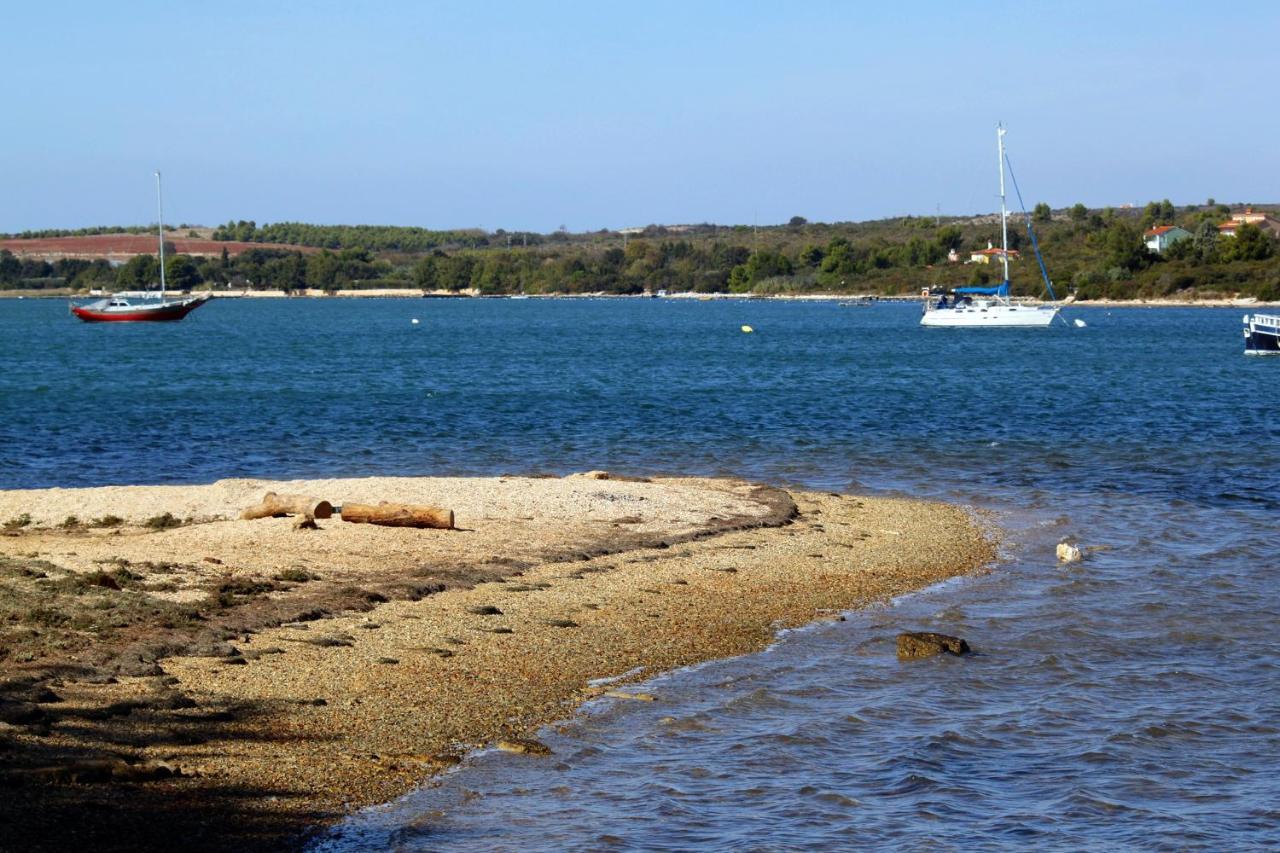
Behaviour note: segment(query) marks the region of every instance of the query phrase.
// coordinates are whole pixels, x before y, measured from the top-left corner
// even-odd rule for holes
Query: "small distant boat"
[[[207,301],[207,296],[189,297],[171,300],[165,300],[165,271],[161,175],[158,170],[155,174],[157,186],[160,283],[159,299],[155,301],[147,299],[134,303],[122,294],[118,294],[86,304],[70,304],[71,314],[86,322],[163,322],[180,320]]]
[[[997,133],[1000,169],[1000,184],[1002,247],[999,253],[1003,266],[1003,279],[999,285],[992,287],[956,287],[949,293],[943,292],[935,303],[933,290],[923,289],[924,309],[920,325],[942,327],[1048,327],[1058,315],[1059,308],[1055,305],[1033,306],[1015,304],[1010,297],[1008,232],[1005,187],[1006,158],[1003,141],[1006,130],[1003,126],[997,126]],[[1050,298],[1054,298],[1053,289],[1042,261],[1028,215],[1027,224]]]
[[[1280,355],[1280,316],[1259,314],[1244,315],[1244,329],[1245,347],[1244,351],[1246,355]]]

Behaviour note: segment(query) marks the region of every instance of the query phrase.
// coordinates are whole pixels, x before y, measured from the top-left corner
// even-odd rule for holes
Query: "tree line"
[[[416,227],[349,225],[317,225],[293,222],[270,223],[259,226],[252,221],[227,222],[213,232],[212,239],[220,241],[256,242],[306,246],[338,250],[356,248],[379,252],[423,252],[445,247],[481,248],[490,245],[491,235],[479,229],[437,231]],[[526,244],[530,235],[523,235]],[[532,235],[540,242],[540,235]]]
[[[395,268],[388,261],[376,259],[369,252],[360,249],[304,254],[297,250],[253,249],[232,258],[225,249],[219,258],[205,258],[176,253],[166,245],[165,280],[169,290],[186,290],[205,286],[233,288],[276,289],[290,291],[313,288],[329,291],[387,281],[394,278]],[[67,287],[77,290],[111,289],[128,290],[157,289],[160,281],[158,255],[147,254],[137,255],[124,264],[114,267],[105,260],[64,259],[52,262],[33,259],[20,259],[7,250],[0,250],[0,289],[41,289]],[[411,286],[406,272],[400,286]]]
[[[373,287],[404,287],[489,294],[676,291],[754,293],[855,292],[888,294],[918,292],[918,288],[990,283],[1002,275],[998,264],[965,263],[971,253],[1001,240],[998,215],[967,217],[905,217],[858,223],[812,223],[795,216],[785,225],[761,228],[713,226],[651,227],[636,235],[607,231],[576,234],[527,235],[387,227],[229,224],[218,231],[227,239],[342,243],[364,239],[375,245],[351,245],[310,253],[266,247],[219,258],[195,258],[166,252],[166,279],[175,290],[208,285],[292,290]],[[1140,210],[1090,209],[1081,204],[1055,211],[1038,203],[1029,215],[1059,296],[1073,290],[1081,299],[1237,294],[1280,300],[1280,254],[1274,236],[1254,225],[1241,225],[1234,237],[1221,237],[1218,227],[1232,209],[1215,203],[1178,207],[1164,199]],[[57,281],[75,287],[145,288],[159,280],[155,256],[142,255],[115,270],[100,261],[24,261],[0,254],[0,287],[16,287],[16,282]],[[1045,294],[1023,216],[1010,219],[1010,244],[1023,255],[1011,265],[1013,292],[1030,296]],[[1193,235],[1158,255],[1146,250],[1143,231],[1156,224],[1180,225]]]
[[[92,236],[116,234],[156,234],[158,227],[155,223],[150,225],[112,226],[94,226],[77,229],[49,229],[31,230],[15,233],[0,233],[0,239],[42,239],[64,237]],[[166,226],[166,230],[190,230],[200,226],[182,224],[174,227]]]

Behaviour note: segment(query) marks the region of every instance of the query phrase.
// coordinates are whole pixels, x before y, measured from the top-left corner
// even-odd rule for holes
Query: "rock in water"
[[[929,632],[904,632],[897,636],[897,655],[900,660],[922,658],[944,653],[960,656],[968,653],[972,650],[964,639],[948,635]]]
[[[515,738],[511,739],[498,741],[497,748],[503,751],[522,754],[545,756],[553,754],[551,749],[539,741],[530,739]]]
[[[1058,543],[1056,550],[1056,555],[1059,562],[1064,563],[1070,563],[1080,561],[1083,555],[1079,547],[1066,543]]]
[[[616,689],[605,691],[602,695],[613,698],[637,701],[652,702],[656,701],[656,697],[648,693],[631,693]]]

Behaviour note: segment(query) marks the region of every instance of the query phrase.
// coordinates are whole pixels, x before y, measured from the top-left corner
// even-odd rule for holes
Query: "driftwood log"
[[[244,510],[240,517],[245,520],[292,515],[301,515],[319,519],[331,518],[334,510],[330,502],[303,495],[283,495],[268,491],[260,503]]]
[[[381,502],[379,505],[345,504],[339,509],[343,521],[398,527],[449,529],[454,528],[454,514],[452,510],[438,507]]]

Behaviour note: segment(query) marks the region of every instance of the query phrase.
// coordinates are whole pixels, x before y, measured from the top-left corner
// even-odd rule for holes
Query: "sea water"
[[[80,325],[57,302],[0,300],[0,488],[205,481],[232,476],[486,475],[607,468],[634,474],[727,474],[817,489],[926,496],[990,510],[1006,532],[1004,559],[989,571],[783,637],[766,652],[660,675],[645,685],[659,703],[597,701],[567,726],[543,731],[552,759],[487,752],[395,803],[358,814],[316,843],[317,849],[820,849],[841,848],[1243,849],[1272,847],[1280,836],[1280,600],[1280,361],[1243,357],[1239,311],[1220,309],[1067,309],[1088,326],[1027,330],[922,330],[912,305],[843,306],[833,301],[535,300],[219,300],[174,325]],[[966,636],[977,655],[899,663],[892,652],[895,633],[919,628]],[[1086,561],[1059,567],[1052,547],[1066,537],[1085,545]]]

